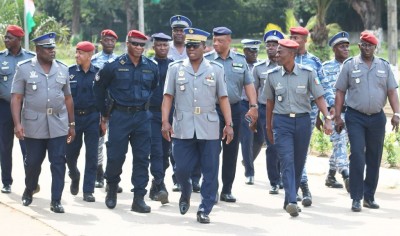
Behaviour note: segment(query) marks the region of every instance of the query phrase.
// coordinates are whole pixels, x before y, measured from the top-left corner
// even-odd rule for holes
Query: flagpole
[[[24,0],[24,30],[25,34],[24,41],[24,46],[25,50],[29,50],[29,33],[28,29],[26,15],[27,17],[26,4],[26,0]]]

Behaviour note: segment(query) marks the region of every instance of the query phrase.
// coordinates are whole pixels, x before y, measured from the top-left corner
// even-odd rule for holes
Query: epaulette
[[[149,57],[149,61],[153,62],[155,65],[158,65],[158,62],[152,58],[150,59]]]
[[[34,52],[25,50],[25,53],[35,56],[36,56],[36,52],[35,54]]]
[[[68,67],[66,64],[56,59],[56,63],[57,62],[60,64],[66,66],[64,67]]]
[[[388,64],[391,64],[386,60],[384,59],[379,57],[379,59]]]
[[[174,61],[169,64],[168,67],[170,67],[174,65],[179,63],[183,63],[183,60],[176,60],[178,61]]]
[[[235,55],[241,56],[241,57],[245,58],[245,55],[237,52],[233,51]]]
[[[347,63],[349,61],[353,60],[353,57],[351,57],[347,58],[347,59],[343,61],[343,64]]]
[[[280,70],[281,66],[277,66],[273,68],[268,70],[267,73],[268,74],[276,72]]]
[[[23,60],[17,63],[18,67],[19,66],[23,64],[27,64],[25,63],[31,62],[32,58],[24,60]]]
[[[115,61],[117,59],[115,58],[111,58],[106,61],[109,63],[111,63]]]
[[[0,50],[0,55],[7,53],[6,52],[6,50],[2,50],[1,52]]]
[[[305,65],[299,64],[298,63],[299,68],[304,70],[311,71],[312,73],[313,69],[310,67]]]
[[[254,66],[254,67],[262,65],[266,63],[265,59],[264,61],[260,61],[255,63]]]
[[[222,68],[223,68],[223,65],[218,62],[212,60],[208,62],[212,63],[210,64],[214,64]]]
[[[77,66],[77,64],[74,64],[70,66],[69,65],[68,69],[71,69]]]

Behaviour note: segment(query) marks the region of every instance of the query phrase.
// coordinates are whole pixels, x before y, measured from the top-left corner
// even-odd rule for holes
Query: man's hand
[[[391,122],[393,129],[392,127],[392,131],[398,132],[399,126],[399,120],[400,118],[398,116],[394,115],[393,116],[391,120]]]
[[[24,140],[24,137],[25,135],[23,126],[20,124],[18,124],[18,125],[14,127],[14,133],[17,138],[21,140]]]
[[[323,127],[324,129],[325,134],[327,135],[331,135],[333,131],[332,125],[332,121],[330,120],[326,120]]]
[[[274,144],[274,141],[272,129],[268,129],[267,127],[267,135],[268,139],[271,144]]]
[[[171,126],[169,122],[164,122],[163,121],[161,130],[163,138],[170,142],[171,140],[171,135],[173,135],[173,131]]]
[[[335,130],[339,135],[341,132],[344,128],[344,122],[341,117],[340,115],[338,116],[336,116],[335,119]]]
[[[258,117],[258,109],[257,109],[253,107],[249,109],[245,116],[251,117],[252,121],[252,123],[248,126],[252,126],[256,125],[256,124]]]
[[[230,126],[225,126],[223,130],[223,133],[222,140],[225,140],[226,138],[226,144],[228,144],[233,140],[234,134],[233,128]]]
[[[323,123],[320,117],[320,112],[319,110],[316,116],[316,124],[315,124],[317,129],[320,131],[322,131],[323,125]]]
[[[107,128],[107,122],[106,120],[102,120],[100,123],[100,137],[102,137],[106,134]]]
[[[75,137],[75,126],[70,126],[68,130],[67,140],[67,144],[68,144],[72,143]]]

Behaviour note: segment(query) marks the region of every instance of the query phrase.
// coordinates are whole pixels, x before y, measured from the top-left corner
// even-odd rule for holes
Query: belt
[[[194,114],[199,114],[211,112],[211,111],[215,111],[215,107],[213,104],[212,106],[194,107],[178,107],[174,108],[178,111],[181,111],[190,112]]]
[[[154,112],[161,112],[161,106],[149,106],[149,111]]]
[[[82,116],[87,115],[93,112],[96,112],[97,110],[97,108],[95,107],[90,107],[86,109],[75,109],[74,114],[77,115]]]
[[[348,106],[347,105],[348,110],[351,110],[359,113],[365,115],[370,116],[378,114],[382,112],[382,109],[380,112],[374,113],[367,113],[361,112]]]
[[[347,106],[343,106],[341,112],[341,113],[345,113],[345,112],[347,108]]]
[[[277,114],[277,115],[289,117],[293,118],[297,118],[307,116],[309,116],[309,113],[290,113],[288,114]]]
[[[117,110],[129,113],[134,113],[140,111],[145,111],[146,109],[144,105],[142,106],[125,106],[117,105],[117,104],[113,107]]]

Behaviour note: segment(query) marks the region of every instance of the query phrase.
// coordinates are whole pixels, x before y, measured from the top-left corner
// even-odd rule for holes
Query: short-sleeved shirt
[[[267,77],[264,88],[264,93],[268,100],[273,100],[275,103],[273,113],[278,114],[303,113],[311,113],[311,101],[310,94],[315,98],[317,98],[324,95],[324,91],[320,83],[314,70],[308,67],[300,65],[296,63],[292,73],[287,73],[282,66],[275,67],[275,68],[268,71]]]
[[[39,139],[45,139],[54,138],[67,135],[68,131],[68,114],[65,103],[65,96],[71,95],[69,80],[68,66],[54,59],[49,73],[45,74],[36,57],[33,58],[22,62],[17,65],[16,73],[12,85],[11,93],[16,94],[21,94],[24,96],[21,117],[21,122],[24,128],[25,133],[25,137]]]
[[[278,64],[268,59],[265,60],[254,65],[253,71],[254,83],[256,88],[258,92],[258,103],[263,104],[265,105],[267,100],[266,96],[263,92],[264,85],[267,78],[268,70],[275,68]]]
[[[91,60],[92,64],[97,67],[101,69],[104,65],[104,63],[110,60],[112,60],[118,57],[116,54],[112,53],[113,54],[107,54],[103,52],[105,51],[100,51],[102,52],[99,52],[94,55],[93,56]]]
[[[214,140],[219,139],[219,118],[216,109],[216,103],[219,98],[228,95],[222,65],[204,58],[197,72],[194,72],[189,59],[172,63],[169,68],[167,73],[166,82],[164,88],[164,94],[168,94],[174,96],[175,106],[175,110],[173,116],[173,137],[180,139],[193,139],[195,134],[197,139],[210,140]]]
[[[78,65],[73,65],[69,67],[69,73],[71,92],[73,97],[74,105],[74,109],[78,110],[79,109],[88,109],[96,106],[96,100],[93,88],[94,87],[95,77],[99,70],[99,68],[91,64],[88,71],[86,72]]]
[[[187,58],[187,53],[185,48],[182,52],[183,53],[179,53],[178,49],[175,46],[172,40],[171,42],[170,40],[169,45],[168,57],[174,60],[175,61],[179,60],[183,60]]]
[[[336,59],[332,59],[332,60],[327,61],[322,64],[323,66],[323,70],[325,75],[325,79],[329,84],[330,88],[331,87],[334,94],[336,93],[336,90],[335,85],[341,69],[342,63],[338,62]]]
[[[163,98],[163,93],[165,82],[167,72],[169,64],[173,62],[173,60],[169,58],[164,59],[154,58],[153,58],[158,64],[159,71],[160,75],[160,80],[150,99],[150,106],[162,107],[161,106]]]
[[[256,64],[260,62],[260,60],[258,60],[254,63],[247,63],[249,68],[250,73],[252,73],[253,69]],[[241,95],[242,100],[244,100],[248,101],[248,98],[245,92],[245,88],[243,86],[242,93],[242,97]],[[257,88],[256,89],[257,91]]]
[[[349,59],[344,62],[335,87],[341,91],[346,92],[346,105],[360,112],[367,114],[374,114],[380,112],[385,105],[387,100],[388,90],[397,88],[398,86],[388,62],[378,57],[374,57],[370,68],[363,61],[360,55]]]
[[[230,104],[234,104],[241,101],[242,91],[244,86],[247,85],[252,84],[254,80],[250,72],[244,55],[235,52],[230,50],[229,54],[225,60],[220,57],[216,51],[213,51],[205,55],[205,58],[209,60],[215,61],[223,65],[225,73],[226,80],[229,100]]]
[[[11,98],[11,87],[15,72],[17,64],[22,61],[29,59],[35,56],[36,55],[32,52],[24,50],[26,49],[21,48],[20,52],[16,55],[15,56],[10,53],[8,49],[6,49],[0,52],[0,99],[3,99],[9,102],[10,102]]]

